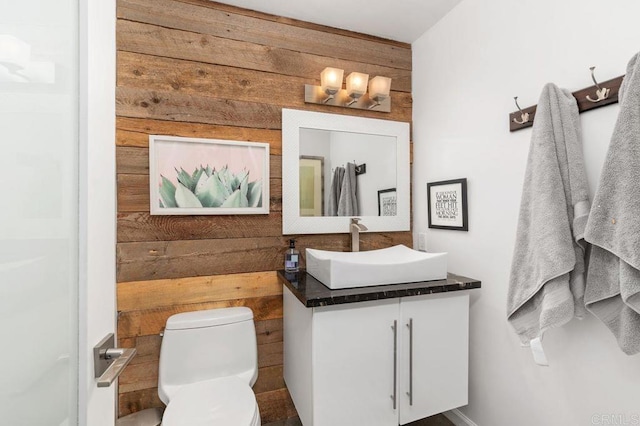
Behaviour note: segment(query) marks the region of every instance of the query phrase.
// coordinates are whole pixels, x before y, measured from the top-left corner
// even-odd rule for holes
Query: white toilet
[[[171,316],[167,321],[160,354],[158,393],[161,399],[167,406],[162,419],[162,426],[259,426],[261,422],[257,402],[251,387],[257,379],[257,344],[252,310],[245,307],[235,307],[183,313]]]

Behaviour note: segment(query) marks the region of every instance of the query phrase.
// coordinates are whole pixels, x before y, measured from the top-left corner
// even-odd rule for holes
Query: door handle
[[[406,393],[409,398],[409,403],[411,407],[413,404],[413,318],[409,318],[409,323],[406,324],[409,329],[409,391]]]
[[[124,349],[118,348],[114,348],[115,344],[114,334],[110,333],[97,344],[94,348],[94,375],[97,380],[97,387],[109,387],[115,381],[125,368],[131,361],[137,352],[135,348],[130,348]]]
[[[393,403],[393,409],[395,410],[397,406],[397,320],[394,320],[394,324],[391,327],[393,331],[394,335],[394,346],[393,369],[393,393],[391,396]]]

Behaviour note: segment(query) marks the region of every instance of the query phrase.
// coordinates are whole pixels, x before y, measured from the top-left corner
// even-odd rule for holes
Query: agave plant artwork
[[[229,170],[228,166],[225,166],[219,171],[209,166],[204,167],[200,165],[190,174],[182,168],[175,170],[177,174],[177,185],[162,175],[159,191],[160,198],[159,202],[161,208],[229,208],[262,207],[262,183],[260,179],[249,182],[249,172],[245,169],[237,174]]]

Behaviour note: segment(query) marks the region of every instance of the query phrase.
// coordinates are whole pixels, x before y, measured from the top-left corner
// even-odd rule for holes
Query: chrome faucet
[[[362,219],[358,218],[351,218],[350,228],[351,238],[351,252],[359,252],[359,232],[369,230],[366,226],[358,222]]]

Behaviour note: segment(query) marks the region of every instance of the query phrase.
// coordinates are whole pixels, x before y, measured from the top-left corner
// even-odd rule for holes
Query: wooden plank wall
[[[122,347],[136,347],[140,353],[120,378],[119,415],[125,415],[148,407],[162,406],[157,395],[157,377],[161,331],[167,318],[174,313],[228,306],[249,306],[254,310],[259,346],[259,379],[254,388],[264,422],[288,418],[296,414],[282,378],[282,291],[274,271],[281,268],[288,238],[282,235],[281,109],[285,107],[411,122],[411,54],[410,45],[269,15],[202,0],[119,0],[117,28],[117,128],[118,242],[117,248],[118,334]],[[233,216],[149,216],[148,134],[156,134],[268,142],[270,146],[270,215]],[[319,84],[319,74],[327,66],[343,68],[346,76],[351,70],[392,77],[392,112],[388,114],[304,104],[304,84]],[[301,251],[310,246],[323,249],[348,250],[348,234],[296,236]],[[363,234],[361,246],[364,250],[399,244],[412,244],[410,232]]]

